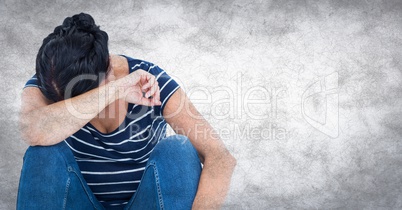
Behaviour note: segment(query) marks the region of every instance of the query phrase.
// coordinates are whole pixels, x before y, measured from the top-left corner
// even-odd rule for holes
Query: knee
[[[161,183],[164,189],[176,189],[177,191],[182,193],[192,191],[194,195],[197,188],[202,168],[201,163],[196,150],[188,138],[182,135],[174,135],[163,139],[156,145],[150,157],[148,164],[154,166],[157,170],[160,177],[164,177],[163,180],[168,180],[170,181]]]
[[[37,158],[49,156],[47,157],[49,158],[53,157],[54,154],[57,154],[57,149],[58,151],[57,145],[53,145],[55,146],[29,146],[25,153],[24,158],[24,159],[33,158]]]
[[[18,209],[37,209],[38,206],[45,206],[49,205],[55,207],[49,209],[58,209],[65,205],[61,202],[65,202],[67,197],[71,192],[75,192],[76,187],[70,187],[70,183],[77,183],[76,178],[73,174],[73,167],[71,163],[74,158],[70,149],[63,141],[59,144],[51,146],[32,146],[28,148],[25,154],[22,168],[20,176],[20,180],[18,190],[17,203]]]
[[[153,153],[160,155],[174,156],[187,157],[187,158],[192,157],[197,157],[198,159],[198,154],[196,150],[193,146],[189,139],[186,136],[182,135],[174,135],[167,137],[159,141],[154,150]]]
[[[155,147],[150,157],[150,162],[154,161],[158,162],[165,161],[163,162],[170,161],[177,163],[184,163],[192,165],[201,165],[200,159],[196,150],[190,141],[186,136],[180,135],[174,135],[165,138],[159,141],[159,142]]]
[[[58,162],[57,159],[61,159],[60,155],[57,151],[57,148],[56,148],[52,146],[30,146],[26,151],[24,157],[24,164],[36,163],[37,164],[48,164],[47,162],[51,163],[52,162]]]
[[[48,170],[53,170],[57,168],[66,168],[71,158],[74,158],[72,154],[67,145],[63,142],[59,143],[59,144],[51,146],[30,146],[27,150],[24,156],[23,170],[32,171],[44,173],[49,172]]]

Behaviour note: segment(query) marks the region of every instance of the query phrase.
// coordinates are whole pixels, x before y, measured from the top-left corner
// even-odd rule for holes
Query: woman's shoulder
[[[147,71],[151,68],[155,66],[156,65],[151,62],[144,60],[120,54],[120,56],[124,57],[127,60],[129,68],[129,71],[132,72],[138,69],[142,69]]]

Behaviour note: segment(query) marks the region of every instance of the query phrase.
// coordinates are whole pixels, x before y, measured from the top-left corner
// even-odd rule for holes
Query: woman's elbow
[[[230,168],[231,167],[233,170],[237,164],[237,160],[236,159],[233,155],[229,153],[227,156],[226,161]]]
[[[221,164],[226,168],[232,170],[234,169],[237,163],[237,161],[235,157],[234,157],[226,148],[224,152],[223,150],[219,155],[216,155],[215,160],[218,159],[220,163]]]
[[[20,119],[19,122],[19,128],[22,140],[26,143],[31,146],[37,146],[41,144],[41,136],[39,135],[35,132],[34,131],[32,127],[32,123],[29,123],[24,120],[25,119]]]
[[[36,146],[41,145],[40,140],[41,139],[37,136],[36,136],[29,132],[25,131],[21,131],[21,137],[25,143],[26,143],[31,146]]]

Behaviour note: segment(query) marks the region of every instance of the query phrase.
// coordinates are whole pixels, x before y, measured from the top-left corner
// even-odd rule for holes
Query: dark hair
[[[63,24],[55,28],[53,33],[49,34],[43,41],[36,58],[36,72],[39,86],[43,94],[49,99],[55,102],[79,95],[92,89],[98,87],[101,78],[99,77],[101,73],[107,74],[109,64],[108,37],[107,33],[99,29],[99,26],[95,25],[94,19],[88,14],[82,13],[66,18],[63,22]],[[70,81],[77,77],[79,80],[73,84],[72,89],[66,90]],[[92,75],[94,79],[86,79],[81,75]]]

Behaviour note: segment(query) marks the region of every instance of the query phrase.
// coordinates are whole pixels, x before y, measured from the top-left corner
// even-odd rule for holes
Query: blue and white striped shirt
[[[130,73],[138,69],[142,69],[149,72],[155,76],[159,84],[162,105],[153,107],[143,106],[129,103],[126,117],[122,124],[115,130],[106,134],[99,131],[89,123],[65,140],[66,144],[71,148],[82,174],[91,190],[101,203],[106,207],[126,204],[137,190],[145,168],[148,159],[155,146],[166,134],[166,128],[167,124],[162,115],[163,108],[171,95],[179,88],[177,82],[170,77],[167,73],[152,63],[127,57]],[[25,85],[25,87],[38,87],[36,74]]]

